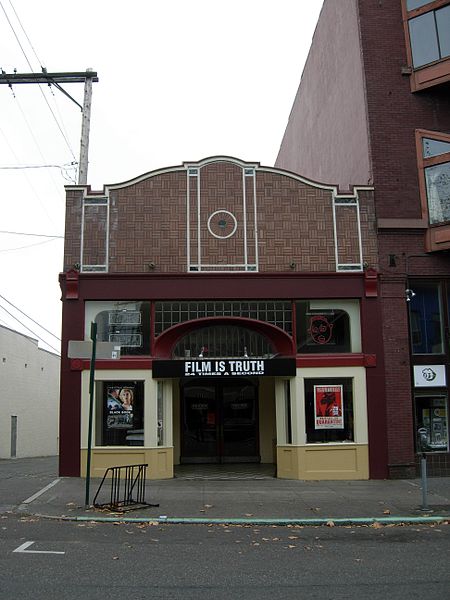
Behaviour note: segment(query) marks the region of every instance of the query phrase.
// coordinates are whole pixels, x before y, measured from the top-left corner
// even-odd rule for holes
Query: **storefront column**
[[[157,381],[153,379],[146,381],[145,388],[144,424],[144,445],[147,447],[156,448],[158,444],[157,439],[157,391],[158,393]]]

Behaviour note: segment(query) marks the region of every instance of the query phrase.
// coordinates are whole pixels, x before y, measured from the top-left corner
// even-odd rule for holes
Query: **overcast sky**
[[[273,166],[286,125],[323,0],[190,0],[107,0],[78,0],[74,3],[61,0],[0,0],[0,67],[9,74],[15,69],[21,73],[39,72],[42,65],[50,72],[74,72],[91,68],[98,72],[99,82],[94,83],[90,140],[88,182],[95,189],[101,189],[103,184],[121,182],[154,169],[220,154]],[[0,261],[0,323],[36,338],[5,311],[9,312],[59,351],[59,342],[13,308],[9,302],[59,337],[61,308],[58,275],[62,268],[63,239],[6,234],[12,232],[57,236],[64,236],[64,185],[76,180],[76,169],[70,164],[78,161],[82,111],[57,89],[34,85],[0,86],[0,176],[1,180]],[[83,84],[69,84],[64,87],[82,105]]]

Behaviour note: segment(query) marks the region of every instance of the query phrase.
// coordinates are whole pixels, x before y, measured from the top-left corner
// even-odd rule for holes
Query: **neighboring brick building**
[[[67,476],[85,473],[89,387],[89,360],[66,357],[69,340],[88,340],[92,320],[98,324],[98,339],[121,345],[120,360],[96,360],[92,473],[100,476],[106,466],[147,462],[151,478],[173,477],[173,467],[181,462],[248,462],[277,463],[277,476],[301,479],[359,479],[387,476],[386,427],[380,309],[378,297],[376,232],[372,187],[362,185],[340,194],[335,186],[315,183],[292,173],[226,157],[212,157],[202,161],[159,170],[96,192],[85,186],[68,186],[64,274],[59,277],[63,294],[63,334],[60,473]]]
[[[433,475],[450,474],[450,459],[448,441],[449,315],[450,299],[450,35],[450,2],[446,0],[338,0],[325,0],[307,61],[275,165],[317,180],[337,182],[344,191],[356,181],[374,185],[384,345],[387,427],[390,476],[414,474],[417,460],[417,429],[426,429],[429,469]]]

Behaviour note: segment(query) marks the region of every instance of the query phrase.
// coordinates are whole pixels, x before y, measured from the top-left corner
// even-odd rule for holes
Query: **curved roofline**
[[[150,171],[128,180],[122,182],[104,185],[102,190],[92,190],[89,185],[73,185],[65,186],[65,190],[85,190],[85,195],[102,196],[107,195],[109,190],[122,189],[141,182],[152,177],[169,173],[186,171],[191,168],[201,168],[212,163],[223,162],[227,162],[237,165],[242,168],[252,168],[257,171],[271,173],[286,176],[313,187],[331,191],[335,197],[342,197],[357,196],[357,190],[363,190],[372,191],[374,186],[360,185],[356,185],[352,186],[352,190],[340,192],[337,184],[328,184],[312,180],[294,172],[274,167],[265,166],[261,166],[259,162],[247,161],[230,156],[222,155],[215,155],[196,161],[185,161],[181,165],[171,166]]]

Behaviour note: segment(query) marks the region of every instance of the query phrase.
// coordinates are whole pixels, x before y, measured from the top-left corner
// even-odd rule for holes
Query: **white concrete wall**
[[[11,416],[17,416],[17,457],[46,456],[58,454],[59,398],[60,357],[39,348],[36,340],[4,327],[0,325],[0,458],[11,458]]]

